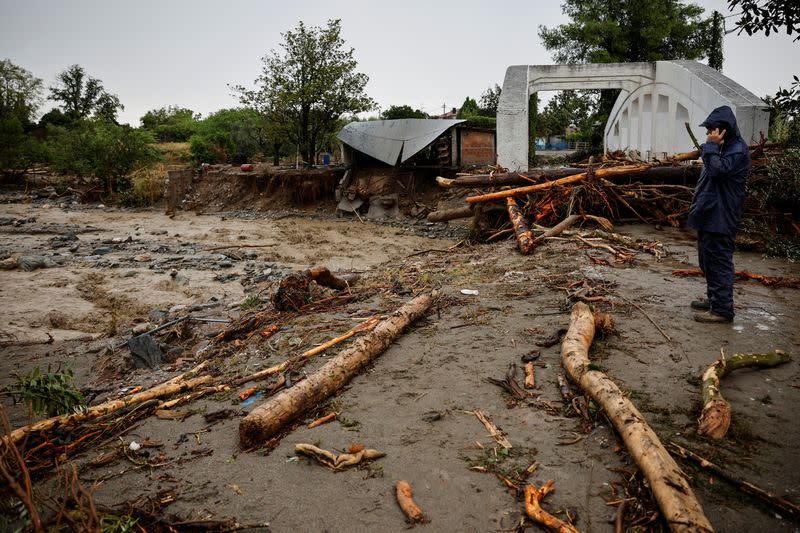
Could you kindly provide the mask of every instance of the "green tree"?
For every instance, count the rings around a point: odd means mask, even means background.
[[[714,11],[709,25],[707,54],[708,58],[708,65],[713,68],[721,72],[723,65],[723,48],[724,26],[723,17],[718,11]]]
[[[480,114],[480,110],[478,105],[476,101],[470,97],[466,97],[459,110],[457,114],[457,118],[462,119],[466,119]]]
[[[196,132],[190,139],[190,150],[193,158],[200,163],[227,163],[238,164],[246,162],[259,152],[265,152],[268,141],[261,117],[258,112],[251,108],[240,108],[236,109],[224,109],[213,113],[199,123]]]
[[[106,191],[110,193],[124,192],[130,185],[128,175],[136,169],[147,166],[158,160],[159,155],[152,145],[154,138],[146,131],[134,129],[127,125],[119,125],[100,119],[76,122],[69,128],[48,125],[47,143],[49,164],[54,171],[98,180]]]
[[[566,90],[558,93],[550,100],[538,117],[536,125],[536,134],[543,137],[558,136],[564,136],[567,125],[574,124],[580,132],[587,133],[591,131],[592,119],[592,112],[596,104],[596,98],[587,91],[580,91]]]
[[[64,113],[73,122],[88,118],[93,115],[97,118],[115,123],[117,112],[125,109],[118,97],[105,91],[101,81],[88,75],[82,66],[75,64],[58,74],[55,85],[51,87],[49,99],[60,102]]]
[[[793,41],[800,40],[800,4],[795,0],[728,0],[728,4],[731,11],[741,10],[741,16],[736,24],[740,32],[745,31],[750,35],[763,31],[767,36],[784,28],[788,35],[798,32]]]
[[[653,0],[646,2],[635,0],[566,0],[562,5],[562,12],[571,18],[571,22],[551,28],[539,25],[539,34],[545,47],[553,53],[553,59],[560,64],[650,61],[678,59],[702,59],[705,54],[705,32],[708,22],[702,19],[703,8],[694,4],[671,0]]]
[[[142,127],[152,133],[159,142],[166,142],[187,141],[197,130],[200,114],[189,109],[176,106],[169,106],[149,111],[140,119]]]
[[[497,83],[493,87],[489,87],[482,95],[480,99],[480,115],[495,117],[497,113],[497,110],[502,89]]]
[[[33,124],[33,118],[41,102],[42,80],[33,76],[29,71],[14,64],[8,60],[0,60],[0,171],[14,170],[26,167],[31,162],[30,157],[33,152],[35,142],[28,134]]]
[[[385,120],[404,119],[411,119],[415,118],[420,119],[430,118],[426,113],[418,109],[414,109],[407,105],[397,106],[393,105],[381,114],[381,118]]]
[[[364,91],[369,77],[358,72],[353,48],[347,49],[341,35],[341,20],[329,20],[326,27],[307,27],[301,21],[295,29],[282,34],[281,52],[272,51],[262,58],[262,73],[255,81],[256,88],[251,90],[241,86],[232,87],[244,105],[254,108],[285,137],[298,147],[307,163],[312,164],[315,159],[319,143],[334,131],[338,118],[347,113],[358,113],[368,111],[376,106]]]

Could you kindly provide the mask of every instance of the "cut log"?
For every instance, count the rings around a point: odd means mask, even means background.
[[[424,315],[433,302],[438,293],[434,291],[416,297],[404,305],[389,318],[381,323],[372,331],[357,341],[354,345],[338,355],[305,380],[291,388],[282,392],[255,409],[240,422],[240,438],[244,447],[249,448],[274,436],[288,423],[294,420],[323,400],[334,394],[371,361],[385,351],[407,326]]]
[[[512,186],[529,185],[541,181],[558,179],[578,174],[584,173],[585,169],[575,168],[564,168],[560,169],[533,169],[525,173],[510,172],[501,174],[462,176],[455,179],[449,179],[438,177],[436,180],[439,185],[445,188],[485,188],[507,186]]]
[[[466,201],[470,204],[480,203],[533,193],[561,186],[574,184],[585,180],[588,176],[587,171],[582,173],[569,176],[559,179],[529,186],[521,187],[482,195],[467,197]],[[651,167],[646,164],[637,164],[606,168],[602,168],[593,170],[593,175],[598,178],[603,178],[641,172]]]
[[[535,369],[533,361],[526,363],[524,369],[524,374],[525,376],[524,381],[524,385],[526,389],[531,389],[535,388]]]
[[[770,368],[790,361],[789,355],[780,350],[762,354],[737,354],[727,359],[724,354],[705,371],[702,378],[702,387],[703,409],[698,421],[699,427],[698,432],[714,439],[720,439],[724,437],[728,430],[731,420],[731,406],[723,397],[720,391],[720,380],[732,371],[741,368],[749,367]]]
[[[593,368],[588,358],[588,351],[595,334],[595,319],[591,309],[580,301],[573,306],[569,329],[562,343],[562,363],[573,381],[579,385],[604,411],[621,436],[628,450],[647,479],[656,500],[671,531],[684,533],[709,532],[714,531],[681,470],[666,450],[655,433],[638,410],[606,374]]]
[[[536,244],[534,237],[526,222],[522,213],[514,198],[506,197],[508,214],[513,226],[517,241],[519,250],[521,254],[526,255],[530,254],[534,249]]]
[[[213,380],[212,376],[208,375],[172,383],[169,382],[131,396],[114,400],[95,406],[90,407],[84,411],[50,418],[17,429],[2,437],[2,442],[18,442],[31,433],[51,430],[58,427],[73,426],[81,422],[99,417],[129,406],[136,405],[148,400],[155,399],[193,389],[199,386],[208,384]]]
[[[544,510],[541,506],[542,499],[554,489],[554,480],[549,480],[540,488],[530,485],[526,486],[524,491],[525,507],[525,511],[528,517],[552,531],[558,533],[580,533],[580,531],[570,524],[557,518]]]

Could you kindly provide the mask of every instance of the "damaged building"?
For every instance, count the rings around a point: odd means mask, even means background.
[[[496,135],[494,129],[476,127],[463,120],[419,119],[400,119],[349,123],[337,135],[341,143],[343,161],[348,168],[337,190],[338,209],[344,212],[364,213],[369,219],[400,214],[401,198],[408,198],[410,214],[417,214],[420,208],[415,198],[430,188],[436,188],[435,176],[453,176],[461,169],[494,165],[496,161]]]

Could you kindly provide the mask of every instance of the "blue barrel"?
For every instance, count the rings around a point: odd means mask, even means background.
[[[331,157],[330,154],[326,153],[325,152],[322,156],[322,161],[323,165],[327,165],[326,166],[330,164]]]

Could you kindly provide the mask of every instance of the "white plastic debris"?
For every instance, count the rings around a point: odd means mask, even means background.
[[[479,291],[478,290],[470,289],[461,289],[461,291],[460,291],[462,294],[475,296],[479,295]]]
[[[141,447],[141,445],[135,441],[132,441],[129,445],[129,449],[134,452],[139,450]]]

